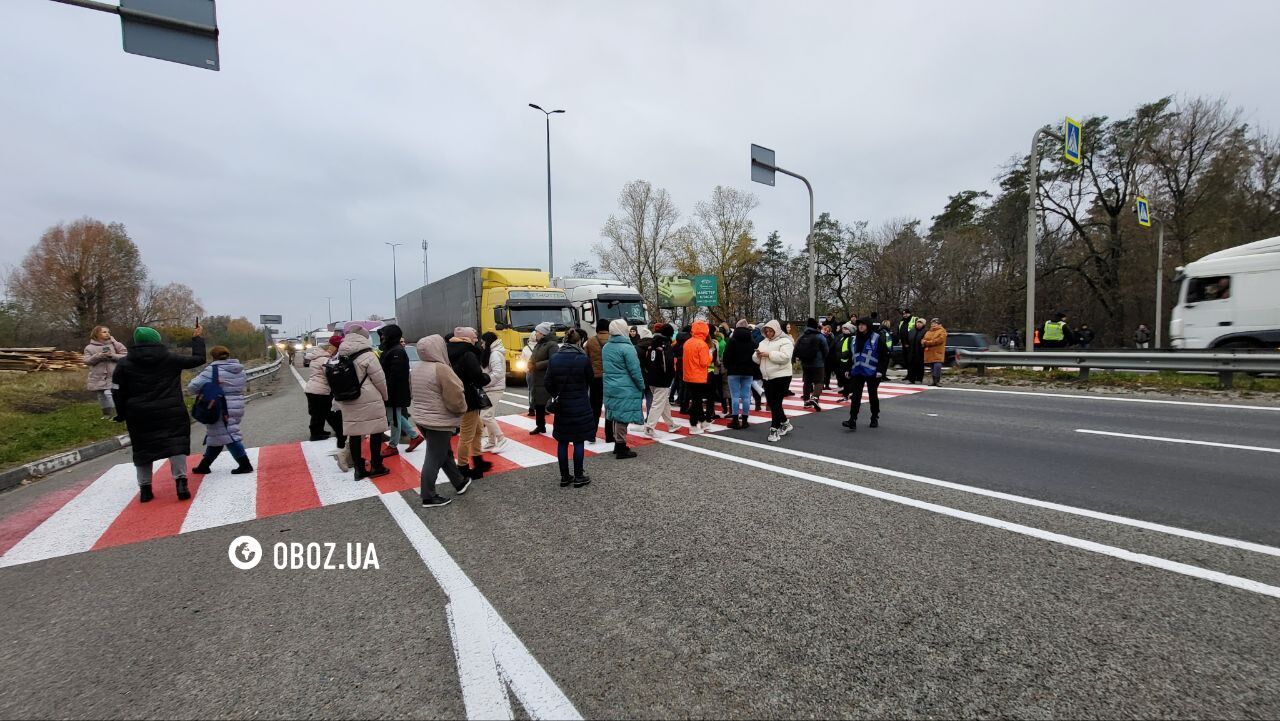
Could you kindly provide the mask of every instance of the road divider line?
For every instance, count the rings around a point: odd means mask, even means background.
[[[967,388],[952,386],[938,386],[932,390],[941,390],[954,392],[987,393],[1070,399],[1174,405],[1223,409],[1232,409],[1280,412],[1280,406],[1261,406],[1237,404],[1229,404],[1155,399],[1052,393],[990,389]]]
[[[1280,448],[1274,448],[1226,443],[1144,435],[1086,429],[1075,429],[1077,433],[1162,442],[1215,447],[1262,452],[1280,453]]]
[[[302,377],[295,367],[290,362],[289,368],[293,376],[299,385],[305,392],[306,382]]]
[[[766,451],[799,457],[929,485],[1084,517],[1253,552],[1280,557],[1280,548],[1131,518],[982,488],[816,454],[729,437],[722,435],[706,436],[721,441],[753,447]]]
[[[527,404],[519,404],[504,400],[500,400],[499,402],[507,405],[519,408],[523,410],[527,411],[528,407]]]
[[[683,442],[661,441],[665,445],[767,471],[854,492],[866,496],[1059,544],[1183,575],[1208,581],[1275,598],[1280,598],[1280,587],[1253,580],[1067,535],[1028,526],[832,479],[826,477],[746,459]]]
[[[513,718],[511,706],[499,677],[506,682],[531,718],[581,720],[582,716],[461,568],[399,493],[380,494],[379,498],[449,598],[447,610],[467,716],[471,719]]]

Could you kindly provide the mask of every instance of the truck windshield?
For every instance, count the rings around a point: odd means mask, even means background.
[[[556,330],[565,330],[573,326],[572,310],[568,307],[555,307],[543,308],[522,306],[510,309],[510,324],[513,329],[520,331],[531,331],[539,324],[545,322],[551,322]]]
[[[640,301],[596,300],[597,318],[606,320],[623,319],[632,325],[642,325],[647,322],[644,304]]]

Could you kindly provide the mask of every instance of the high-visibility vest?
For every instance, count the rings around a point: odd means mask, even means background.
[[[871,333],[861,350],[855,355],[852,370],[852,375],[867,376],[872,376],[876,374],[879,360],[877,352],[879,333]]]
[[[1043,340],[1051,342],[1064,340],[1065,336],[1064,329],[1066,324],[1061,321],[1046,321],[1044,327]]]
[[[846,336],[843,340],[841,350],[842,355],[847,354],[849,351],[850,343],[853,336]]]

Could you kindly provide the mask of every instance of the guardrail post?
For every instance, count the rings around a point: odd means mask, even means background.
[[[985,377],[985,372],[986,368],[985,364],[977,364],[977,377]]]
[[[1219,386],[1222,388],[1229,389],[1233,388],[1233,381],[1234,373],[1231,371],[1219,371]]]
[[[1082,382],[1088,381],[1090,369],[1087,367],[1081,367],[1079,370],[1078,380]]]

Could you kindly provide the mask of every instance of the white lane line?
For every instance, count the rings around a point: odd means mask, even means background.
[[[501,400],[498,402],[508,405],[523,409],[527,411],[528,407],[527,404],[519,404],[504,400]]]
[[[256,504],[258,480],[258,462],[259,448],[248,448],[245,453],[256,470],[247,474],[231,474],[226,452],[218,458],[225,464],[213,469],[213,473],[203,476],[200,484],[196,491],[180,530],[183,533],[257,519]]]
[[[1252,580],[1095,542],[981,515],[820,476],[738,457],[681,442],[662,442],[666,445],[688,451],[850,491],[871,497],[1056,543],[1172,572],[1213,582],[1275,598],[1280,598],[1280,588]]]
[[[0,567],[32,562],[91,550],[93,546],[119,515],[138,494],[135,468],[130,462],[114,466],[63,506],[11,548],[0,560]]]
[[[986,489],[831,457],[718,435],[712,437],[717,440],[749,446],[772,452],[795,456],[958,491],[1118,524],[1268,555],[1280,557],[1280,548],[1111,514]]]
[[[531,718],[581,720],[582,716],[488,601],[399,493],[380,494],[380,499],[449,598],[448,610],[467,718],[513,718],[511,706],[503,688],[504,679]]]
[[[305,391],[306,381],[302,377],[294,366],[290,363],[289,368],[292,374],[301,388]]]
[[[1072,399],[1174,405],[1223,409],[1255,410],[1276,412],[1280,411],[1280,406],[1261,406],[1234,404],[1224,404],[1200,402],[1106,396],[1097,396],[1070,394],[969,388],[964,388],[953,386],[940,386],[932,389],[955,392],[988,393],[1029,396]]]
[[[1176,438],[1163,437],[1086,429],[1074,429],[1079,433],[1162,442],[1215,447],[1263,452],[1280,453],[1280,448],[1273,448],[1235,444]]]
[[[527,401],[529,396],[521,394],[509,392],[504,390],[502,395],[523,399]]]

